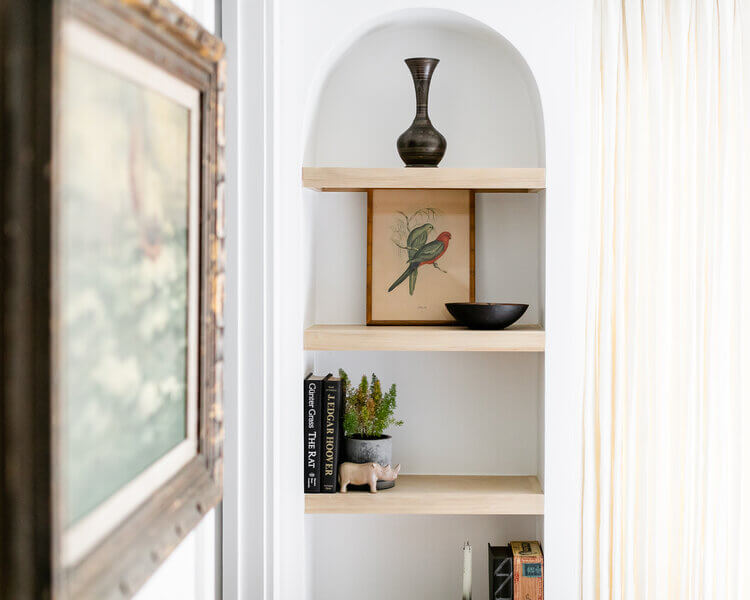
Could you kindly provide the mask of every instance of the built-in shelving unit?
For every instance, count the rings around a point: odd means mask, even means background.
[[[412,475],[400,475],[394,488],[373,494],[356,491],[332,494],[306,494],[304,511],[309,514],[403,514],[442,515],[544,515],[544,495],[538,477],[532,476]],[[311,351],[505,352],[545,352],[545,331],[541,325],[516,325],[501,331],[471,330],[456,325],[434,326],[370,326],[362,324],[315,324],[304,331],[304,349]],[[304,187],[321,192],[362,192],[374,189],[468,189],[480,192],[532,193],[545,189],[545,170],[541,168],[431,168],[359,168],[323,167],[319,168],[303,168],[302,179]]]
[[[521,325],[498,331],[472,330],[456,326],[378,326],[356,325],[315,325],[306,329],[304,335],[304,350],[333,351],[447,351],[514,352],[543,352],[545,348],[545,332],[539,325]]]
[[[342,513],[460,515],[544,515],[544,498],[539,481],[536,476],[456,476],[434,475],[400,475],[396,487],[388,490],[382,490],[374,494],[358,492],[327,494],[309,494],[305,496],[305,509],[307,513]]]
[[[305,496],[305,511],[309,514],[357,514],[544,515],[544,495],[537,476],[400,475],[396,487],[373,494],[358,492],[327,494],[309,494]],[[304,333],[304,349],[310,351],[545,352],[545,331],[541,325],[517,325],[501,331],[473,330],[458,326],[369,326],[362,324],[318,324],[307,328]],[[305,187],[324,192],[338,191],[342,192],[365,191],[372,189],[468,189],[484,192],[502,192],[525,193],[536,192],[545,189],[545,170],[540,168],[421,169],[417,168],[303,168],[303,183]]]
[[[498,192],[529,193],[541,191],[546,188],[544,168],[384,168],[302,167],[302,179],[304,187],[324,192],[365,191],[372,189],[466,189],[481,192]]]
[[[392,462],[402,464],[395,486],[387,490],[305,494],[303,504],[307,597],[331,600],[432,597],[461,597],[461,549],[468,538],[472,547],[472,597],[493,597],[488,580],[487,545],[500,546],[514,540],[545,540],[549,509],[545,476],[562,463],[558,456],[550,463],[546,449],[547,431],[555,431],[546,400],[547,301],[550,199],[545,164],[560,157],[545,140],[545,122],[536,77],[514,45],[482,24],[441,10],[416,9],[368,30],[340,52],[313,95],[318,102],[310,108],[302,169],[298,172],[304,239],[299,298],[292,299],[303,312],[304,373],[336,374],[341,368],[355,381],[375,373],[385,386],[398,386],[396,417],[404,427],[392,427]],[[472,330],[456,325],[366,325],[366,277],[371,244],[386,241],[375,229],[398,225],[377,208],[376,190],[409,190],[403,194],[383,193],[383,198],[404,198],[404,212],[432,205],[433,191],[469,191],[474,201],[474,276],[476,301],[528,303],[521,322],[501,331]],[[432,118],[447,140],[447,153],[438,168],[404,168],[396,149],[396,136],[409,124],[414,107],[409,77],[402,60],[409,56],[434,56],[441,59],[430,95]],[[453,215],[437,213],[432,220],[439,231],[452,231]],[[412,304],[406,295],[394,294],[386,298]],[[524,31],[509,25],[508,31],[523,40]],[[299,436],[284,429],[297,449]],[[423,279],[440,280],[430,268]]]

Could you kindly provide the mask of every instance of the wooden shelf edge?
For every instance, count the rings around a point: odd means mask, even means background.
[[[540,325],[521,325],[498,331],[485,331],[471,330],[457,326],[369,326],[361,325],[313,325],[304,331],[304,349],[314,351],[467,351],[490,352],[545,352],[545,332]]]
[[[483,192],[533,193],[546,189],[545,168],[355,168],[333,167],[302,167],[302,182],[304,187],[323,192],[366,191],[370,189],[467,189]]]
[[[305,513],[310,514],[405,514],[446,515],[544,515],[544,495],[536,476],[461,476],[401,475],[393,489],[380,491],[375,494],[360,491],[334,494],[305,494]]]

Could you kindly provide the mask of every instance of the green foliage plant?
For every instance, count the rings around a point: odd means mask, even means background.
[[[346,397],[346,404],[343,423],[346,436],[364,439],[379,439],[385,430],[391,426],[402,426],[404,422],[393,417],[396,407],[396,385],[392,384],[386,393],[382,392],[380,380],[373,374],[370,382],[364,374],[359,385],[354,387],[345,371],[339,368],[339,375],[342,379]]]

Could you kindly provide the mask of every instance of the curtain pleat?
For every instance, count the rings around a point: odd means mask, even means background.
[[[585,207],[588,250],[583,411],[582,469],[581,598],[644,599],[750,598],[748,536],[750,445],[750,357],[748,343],[750,316],[750,191],[747,180],[750,167],[750,55],[749,2],[726,0],[581,0],[578,36],[577,190]]]

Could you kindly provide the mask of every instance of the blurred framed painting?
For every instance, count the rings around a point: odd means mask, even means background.
[[[367,325],[407,325],[450,324],[455,322],[445,307],[445,303],[457,301],[475,301],[474,255],[474,193],[469,190],[400,190],[371,190],[368,194]]]
[[[223,280],[223,233],[221,203],[223,135],[221,105],[223,44],[170,4],[91,1],[63,2],[55,58],[52,213],[52,364],[56,497],[54,511],[58,564],[55,584],[61,596],[101,598],[132,594],[221,496],[222,474],[221,348]]]

